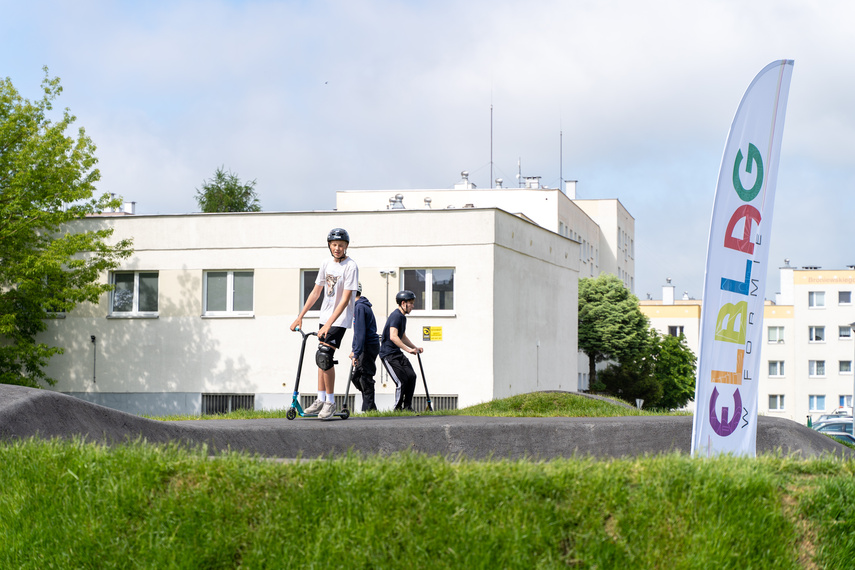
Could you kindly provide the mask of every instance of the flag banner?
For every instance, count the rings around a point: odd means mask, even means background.
[[[739,104],[726,141],[714,199],[705,269],[692,442],[692,454],[697,457],[724,454],[755,456],[758,406],[758,390],[767,266],[777,174],[789,87],[794,61],[780,60],[767,65],[752,81]]]

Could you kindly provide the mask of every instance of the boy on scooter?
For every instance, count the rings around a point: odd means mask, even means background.
[[[324,294],[319,318],[320,328],[318,333],[319,345],[316,355],[316,362],[318,366],[318,398],[303,412],[307,414],[318,414],[318,418],[324,420],[332,419],[335,413],[335,402],[334,391],[335,383],[334,354],[336,349],[340,347],[346,329],[352,326],[355,300],[353,294],[358,288],[358,268],[356,262],[347,256],[347,249],[350,240],[347,231],[341,228],[335,228],[328,233],[327,242],[332,258],[324,262],[319,270],[315,285],[300,313],[289,328],[293,331],[301,327],[303,318],[320,296]]]
[[[423,348],[416,347],[406,335],[406,329],[407,315],[413,310],[415,302],[415,294],[408,290],[402,290],[396,296],[396,302],[399,306],[388,317],[383,331],[379,356],[385,368],[396,385],[396,399],[395,410],[415,411],[412,407],[412,400],[416,383],[416,374],[411,364],[402,351],[412,354],[418,354],[423,352]]]

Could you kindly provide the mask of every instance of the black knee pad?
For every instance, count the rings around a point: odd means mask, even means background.
[[[327,345],[321,344],[318,349],[315,356],[317,365],[321,370],[326,371],[332,368],[337,362],[333,359],[334,349]]]

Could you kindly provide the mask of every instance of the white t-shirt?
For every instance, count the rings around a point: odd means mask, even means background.
[[[354,313],[354,308],[358,283],[358,268],[356,262],[348,257],[338,264],[332,259],[326,260],[319,270],[315,284],[323,286],[322,301],[319,321],[321,325],[325,325],[339,303],[346,289],[352,292],[347,307],[332,325],[351,329]]]

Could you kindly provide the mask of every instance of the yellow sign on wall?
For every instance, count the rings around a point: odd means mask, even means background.
[[[422,326],[423,334],[423,341],[442,341],[442,326]]]

